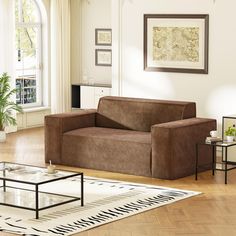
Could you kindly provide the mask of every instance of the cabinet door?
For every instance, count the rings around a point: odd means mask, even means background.
[[[109,96],[111,94],[111,90],[110,88],[102,87],[96,87],[95,90],[95,105],[97,108],[99,101],[99,99],[104,96]]]
[[[81,86],[81,108],[83,109],[94,108],[98,108],[96,107],[95,106],[95,92],[94,87],[88,86]]]

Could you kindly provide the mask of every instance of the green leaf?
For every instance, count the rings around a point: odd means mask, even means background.
[[[11,100],[11,96],[15,94],[17,91],[17,89],[11,89],[10,82],[10,76],[7,75],[7,73],[3,73],[1,77],[0,75],[0,130],[4,130],[5,127],[9,125],[15,125],[17,124],[16,120],[13,116],[13,111],[15,111],[20,113],[24,112],[23,111],[22,107]]]

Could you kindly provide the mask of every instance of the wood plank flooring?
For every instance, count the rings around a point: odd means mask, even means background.
[[[192,176],[172,181],[136,176],[126,175],[100,171],[91,170],[60,166],[65,169],[83,171],[86,175],[134,182],[158,185],[198,191],[202,192],[203,194],[172,204],[151,210],[144,213],[140,214],[98,227],[94,229],[77,234],[81,236],[153,236],[196,235],[216,235],[218,236],[229,235],[227,236],[236,235],[236,170],[230,171],[228,175],[228,185],[224,185],[224,177],[223,172],[217,172],[213,178],[210,171],[199,174],[199,180],[195,181],[194,176]],[[0,161],[9,161],[21,163],[30,164],[41,166],[45,166],[44,159],[44,132],[43,128],[36,128],[34,129],[24,130],[16,133],[8,134],[6,143],[0,143]],[[1,236],[8,236],[13,235],[6,233],[0,233]]]

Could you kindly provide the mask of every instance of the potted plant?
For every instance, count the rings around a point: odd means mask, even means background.
[[[17,104],[15,103],[17,102],[12,101],[11,97],[16,93],[17,89],[11,89],[10,82],[10,76],[7,75],[7,73],[3,73],[0,77],[0,142],[4,142],[6,140],[6,136],[5,127],[9,125],[17,125],[16,120],[14,116],[13,115],[13,111],[22,112],[22,107]]]
[[[236,128],[231,126],[230,125],[226,131],[225,130],[226,140],[229,142],[233,142],[234,140],[234,138],[236,134]]]

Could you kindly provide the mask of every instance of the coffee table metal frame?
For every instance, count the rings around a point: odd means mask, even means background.
[[[39,211],[65,204],[80,200],[81,200],[81,206],[85,205],[84,204],[84,176],[82,172],[77,172],[61,170],[61,171],[71,173],[71,175],[56,177],[52,179],[36,183],[25,180],[25,181],[14,179],[9,179],[5,177],[4,177],[0,177],[0,178],[3,182],[3,184],[0,188],[3,188],[3,191],[6,192],[8,188],[12,188],[27,191],[35,192],[35,208],[33,208],[17,205],[0,202],[0,205],[7,206],[24,209],[28,210],[35,211],[35,218],[38,219],[39,217]],[[39,191],[39,186],[45,184],[52,182],[58,181],[74,177],[77,177],[75,176],[80,176],[81,180],[81,196],[79,197],[72,196],[47,192]],[[43,193],[56,196],[59,196],[71,198],[70,200],[64,201],[59,203],[53,204],[43,207],[39,208],[39,193]],[[34,186],[34,190],[17,187],[7,186],[7,181],[12,182],[19,183],[28,185],[32,185]],[[27,165],[9,162],[0,162],[0,164],[4,164],[4,163],[8,164],[17,165],[25,167],[31,167],[38,168],[44,170],[46,170],[46,168],[33,166],[34,165]],[[5,175],[5,173],[6,169],[3,170],[3,176]]]

